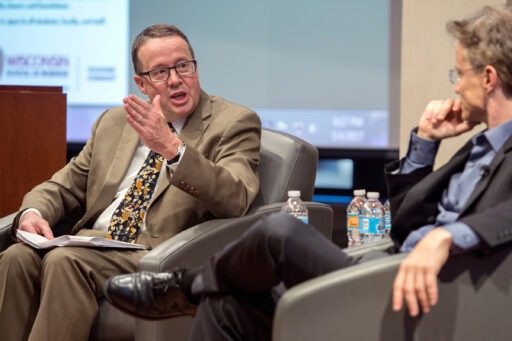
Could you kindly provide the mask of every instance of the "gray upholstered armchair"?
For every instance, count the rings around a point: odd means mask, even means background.
[[[273,341],[331,340],[510,340],[512,333],[512,257],[510,245],[505,246],[488,254],[479,254],[471,253],[452,257],[443,268],[439,276],[439,303],[427,314],[412,319],[404,310],[397,313],[391,310],[392,285],[400,263],[405,258],[406,254],[399,254],[371,261],[331,273],[303,283],[287,291],[279,302],[274,320]],[[383,250],[392,245],[384,242],[376,247]],[[360,255],[368,250],[356,250],[355,254]]]
[[[192,227],[171,238],[151,251],[139,261],[139,270],[158,271],[172,270],[177,266],[195,266],[203,263],[215,252],[231,241],[237,238],[261,216],[280,210],[283,202],[287,199],[287,190],[300,190],[302,198],[308,206],[310,223],[316,227],[330,239],[332,232],[332,208],[325,204],[312,202],[318,159],[318,151],[314,146],[296,137],[283,133],[267,129],[262,129],[261,160],[259,169],[260,183],[260,191],[248,214],[239,218],[213,220]],[[104,300],[101,300],[99,313],[90,338],[92,340],[186,340],[193,318],[186,317],[154,322],[135,319],[114,308]],[[5,247],[9,228],[14,215],[0,219],[0,250]]]

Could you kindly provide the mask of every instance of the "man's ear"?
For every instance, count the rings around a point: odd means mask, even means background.
[[[144,81],[143,77],[142,77],[138,75],[134,75],[134,81],[138,87],[141,92],[146,95],[147,95],[147,92],[145,88],[146,83]]]
[[[498,74],[494,66],[490,65],[486,65],[483,70],[484,74],[483,83],[485,89],[488,94],[498,86],[500,80],[499,79]]]

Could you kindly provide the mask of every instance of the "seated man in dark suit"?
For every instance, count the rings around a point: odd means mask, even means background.
[[[420,119],[418,127],[412,132],[410,146],[406,158],[385,166],[393,220],[391,236],[402,252],[410,252],[401,265],[394,282],[393,309],[399,311],[405,303],[412,317],[421,310],[427,314],[438,299],[437,275],[452,252],[465,252],[478,248],[491,249],[512,240],[512,100],[512,11],[486,7],[473,18],[448,23],[448,30],[457,40],[455,51],[455,69],[449,72],[459,98],[430,101]],[[202,267],[175,271],[171,273],[138,273],[110,278],[105,295],[114,305],[136,316],[155,319],[194,313],[197,303],[198,307],[191,338],[195,340],[251,340],[270,339],[273,313],[275,306],[274,290],[281,282],[287,288],[320,275],[355,264],[354,260],[314,229],[285,214],[270,215],[256,223],[245,235],[222,250]],[[486,124],[487,130],[476,134],[440,169],[433,171],[434,158],[441,140],[467,132],[480,123]]]

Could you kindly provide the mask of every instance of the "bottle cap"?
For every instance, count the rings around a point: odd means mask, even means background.
[[[380,195],[379,192],[368,192],[367,195],[368,198],[377,199],[378,199]]]
[[[288,196],[291,197],[300,197],[301,195],[301,194],[300,190],[289,190],[288,192]]]
[[[366,192],[366,190],[364,189],[357,189],[353,191],[354,196],[364,196]]]

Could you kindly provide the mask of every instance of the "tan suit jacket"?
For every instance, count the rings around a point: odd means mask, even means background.
[[[165,177],[160,181],[152,203],[148,209],[145,222],[148,238],[142,238],[137,241],[154,247],[184,229],[211,218],[232,217],[243,215],[248,209],[259,189],[258,171],[261,125],[258,115],[249,109],[202,92],[199,106],[188,119],[179,136],[187,145],[173,176],[167,166]],[[91,227],[98,216],[113,200],[117,189],[129,166],[140,138],[126,121],[126,114],[122,106],[104,112],[93,125],[92,133],[81,153],[50,179],[36,187],[24,197],[20,212],[27,208],[37,208],[53,228],[58,223],[66,222],[65,233],[77,233],[82,229]],[[18,225],[19,214],[13,225],[13,234]]]

